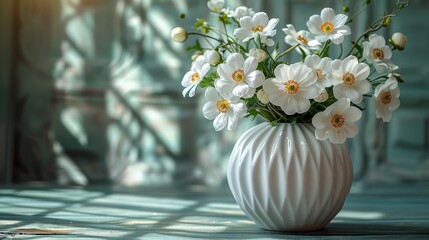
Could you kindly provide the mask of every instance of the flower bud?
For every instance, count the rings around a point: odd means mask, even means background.
[[[345,4],[342,8],[343,13],[345,13],[349,12],[349,7],[346,5]]]
[[[382,25],[385,27],[386,27],[390,26],[391,22],[391,17],[386,17],[388,18],[385,18]]]
[[[184,42],[187,38],[188,34],[184,28],[180,27],[177,27],[172,30],[170,35],[172,40],[178,42]]]
[[[220,12],[224,6],[225,4],[224,0],[209,0],[207,3],[208,8],[212,11],[215,12]]]
[[[319,96],[313,99],[317,102],[322,103],[320,102],[325,102],[329,97],[328,93],[326,89],[323,89]]]
[[[257,92],[257,97],[259,101],[263,104],[268,104],[269,102],[268,96],[264,90],[262,89]]]
[[[232,13],[232,15],[238,22],[242,17],[247,16],[252,16],[254,15],[254,11],[252,9],[245,6],[238,6]]]
[[[399,50],[403,50],[408,41],[407,37],[403,34],[399,32],[397,32],[393,34],[391,40],[392,40],[391,42],[394,46],[395,48]]]
[[[213,50],[208,50],[204,52],[205,61],[209,63],[209,64],[213,66],[217,65],[220,61],[220,56],[218,52]]]
[[[197,51],[191,56],[191,60],[194,61],[200,56],[204,54],[203,53],[202,51]]]
[[[267,53],[263,50],[261,49],[253,48],[249,51],[249,55],[257,59],[258,63],[264,61],[268,57]]]

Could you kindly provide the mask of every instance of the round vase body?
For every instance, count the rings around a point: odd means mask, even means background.
[[[330,222],[341,209],[350,190],[353,174],[352,163],[344,145],[331,144],[328,140],[322,141],[317,140],[314,135],[314,127],[310,124],[299,124],[281,123],[273,127],[268,123],[262,123],[250,129],[239,138],[234,147],[228,164],[227,177],[229,186],[234,197],[238,204],[245,213],[263,229],[282,231],[314,231],[322,228]]]

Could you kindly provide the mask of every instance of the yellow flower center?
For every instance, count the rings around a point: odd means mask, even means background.
[[[237,70],[232,73],[232,79],[237,82],[241,82],[244,81],[244,71],[240,69]]]
[[[308,45],[308,39],[301,35],[298,35],[296,38],[297,40],[301,42],[305,45]]]
[[[315,69],[317,77],[317,80],[320,80],[322,77],[323,73],[321,69]]]
[[[287,81],[284,85],[284,89],[286,93],[287,92],[289,94],[296,94],[299,90],[299,86],[298,82],[297,82],[293,80],[291,80]]]
[[[392,100],[391,93],[389,92],[384,92],[381,96],[381,101],[383,104],[387,104],[391,103],[391,98]]]
[[[194,83],[200,80],[200,74],[198,73],[194,73],[191,77],[191,81]]]
[[[374,50],[373,48],[372,54],[373,52],[373,57],[376,59],[383,60],[384,58],[384,53],[381,49],[375,48]]]
[[[230,106],[230,104],[227,99],[223,99],[218,101],[217,100],[216,107],[217,105],[217,110],[222,113],[223,113],[227,112]]]
[[[263,32],[264,28],[264,26],[260,25],[259,25],[252,27],[251,31],[252,30],[254,32]]]
[[[331,22],[327,21],[323,23],[320,28],[321,28],[322,32],[326,34],[329,33],[331,33],[333,31],[334,27],[334,26]]]
[[[349,85],[353,85],[355,82],[355,77],[352,73],[348,72],[344,75],[343,74],[343,79],[342,79],[345,84]]]
[[[331,121],[331,125],[336,128],[339,128],[343,126],[345,121],[345,120],[343,116],[339,114],[334,114],[336,115],[332,116]]]

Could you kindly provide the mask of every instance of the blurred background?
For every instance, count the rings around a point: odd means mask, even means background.
[[[226,184],[225,171],[230,151],[239,135],[260,121],[242,120],[235,131],[214,132],[211,122],[202,118],[201,109],[204,100],[201,94],[191,99],[182,97],[180,80],[190,66],[192,53],[183,50],[195,42],[192,38],[183,44],[175,43],[169,38],[171,28],[181,25],[190,31],[197,16],[216,22],[215,17],[211,17],[205,1],[198,0],[0,0],[0,184],[43,182],[64,185],[115,184],[130,186],[145,185],[192,184],[219,185]],[[392,121],[387,124],[377,121],[369,104],[361,121],[359,136],[347,142],[354,164],[355,182],[365,184],[424,183],[429,182],[429,68],[427,64],[429,33],[427,25],[428,1],[410,0],[410,6],[393,19],[390,27],[380,31],[386,38],[399,31],[408,36],[408,44],[404,52],[394,52],[393,61],[398,65],[406,83],[401,86],[401,107],[394,113]],[[343,5],[349,5],[351,14],[362,7],[363,1],[275,0],[259,1],[255,0],[225,1],[232,7],[243,5],[251,6],[254,10],[267,12],[269,16],[281,18],[276,38],[284,45],[282,28],[291,22],[298,29],[304,29],[307,19],[314,14],[318,14],[323,7],[331,6],[339,13]],[[394,0],[378,0],[371,3],[370,8],[351,24],[352,31],[361,32],[370,22],[393,9]],[[185,19],[178,18],[181,13],[187,14]]]

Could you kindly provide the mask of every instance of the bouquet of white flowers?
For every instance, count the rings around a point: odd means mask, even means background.
[[[391,24],[391,18],[408,5],[407,1],[397,1],[393,11],[380,17],[352,42],[349,51],[343,51],[343,43],[352,31],[348,24],[369,6],[370,0],[363,1],[363,8],[351,17],[344,14],[337,14],[332,8],[324,8],[320,14],[311,15],[306,24],[309,29],[297,31],[291,23],[282,29],[285,35],[284,40],[291,47],[281,52],[278,45],[273,39],[277,32],[276,28],[279,22],[277,18],[269,18],[265,12],[256,12],[246,6],[242,6],[232,9],[225,6],[224,0],[210,0],[207,4],[213,15],[217,17],[219,26],[212,25],[203,19],[197,19],[194,27],[198,32],[189,32],[180,27],[173,29],[170,35],[174,41],[183,42],[191,35],[201,36],[207,42],[204,46],[197,40],[195,45],[188,47],[189,50],[196,50],[190,70],[185,74],[181,83],[184,88],[183,96],[193,97],[197,87],[206,88],[205,95],[207,102],[203,107],[203,117],[213,121],[214,128],[219,131],[226,127],[230,130],[235,128],[239,119],[248,116],[260,116],[273,125],[280,122],[299,123],[312,123],[315,128],[315,137],[320,140],[328,139],[333,143],[344,143],[347,138],[355,137],[358,130],[355,122],[361,118],[361,104],[366,96],[371,98],[376,110],[375,116],[386,122],[390,121],[392,112],[400,106],[398,82],[402,82],[401,74],[394,72],[399,68],[391,61],[393,50],[403,50],[408,39],[401,33],[395,33],[387,43],[383,36],[376,34],[378,30]],[[283,60],[285,56],[293,53],[301,55],[301,62],[290,63]],[[338,48],[339,55],[332,57],[333,48]],[[343,6],[342,13],[348,13],[348,6]]]

